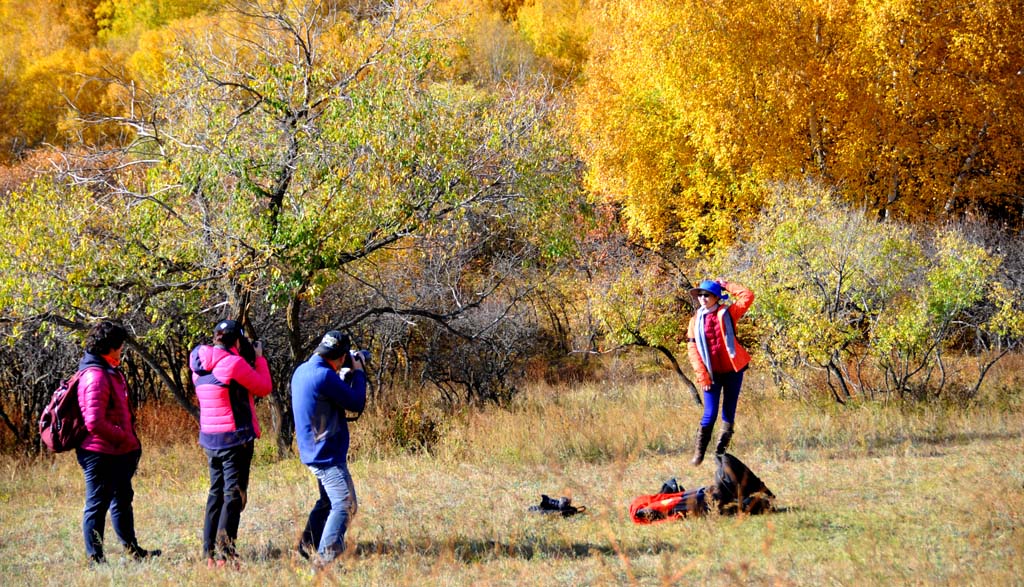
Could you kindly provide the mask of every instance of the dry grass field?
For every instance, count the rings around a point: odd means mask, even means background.
[[[162,558],[138,565],[120,556],[108,521],[108,565],[94,570],[85,565],[80,532],[83,480],[72,454],[28,460],[8,456],[0,460],[0,574],[5,585],[518,585],[1024,585],[1024,411],[1021,392],[1002,391],[969,408],[870,404],[845,407],[776,398],[750,383],[741,398],[733,451],[776,492],[782,510],[767,516],[729,518],[716,515],[639,527],[629,521],[627,506],[636,495],[653,493],[671,476],[689,488],[712,482],[712,461],[694,469],[687,464],[698,410],[669,378],[555,389],[529,389],[512,410],[491,409],[454,415],[442,425],[432,451],[397,451],[381,442],[382,418],[368,414],[352,427],[356,444],[351,467],[361,507],[349,534],[349,551],[336,566],[317,574],[292,549],[316,492],[312,476],[296,459],[274,461],[270,438],[258,442],[249,501],[240,532],[242,570],[208,570],[200,555],[200,536],[207,480],[204,454],[191,438],[191,424],[169,408],[142,414],[144,455],[135,483],[137,528],[143,547],[164,549]],[[568,519],[544,517],[527,511],[542,495],[569,495],[588,512]]]

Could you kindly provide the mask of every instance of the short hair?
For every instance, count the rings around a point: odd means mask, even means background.
[[[87,335],[85,345],[86,351],[93,355],[102,356],[122,347],[127,339],[127,331],[120,325],[107,319],[94,325],[89,331]]]

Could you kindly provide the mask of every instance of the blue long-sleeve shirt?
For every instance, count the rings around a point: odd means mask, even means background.
[[[345,464],[349,445],[349,433],[344,410],[359,412],[364,409],[366,401],[366,379],[363,371],[355,371],[351,384],[345,383],[324,358],[315,354],[311,358],[297,368],[291,381],[292,403],[298,448],[301,460],[304,464],[325,467]]]

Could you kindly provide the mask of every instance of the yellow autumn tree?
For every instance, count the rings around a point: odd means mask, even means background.
[[[184,19],[205,11],[216,11],[228,3],[224,0],[98,0],[94,13],[98,29],[99,39],[104,43],[122,46],[129,49],[133,47],[136,39],[147,31],[156,30],[177,20]]]
[[[733,161],[740,152],[728,142],[713,150],[707,148],[710,136],[730,136],[734,122],[717,116],[703,85],[717,77],[714,64],[690,28],[699,28],[699,23],[688,23],[686,2],[656,2],[652,3],[604,2],[593,10],[594,34],[590,43],[590,57],[577,101],[578,147],[588,166],[587,186],[596,196],[620,203],[628,229],[635,235],[656,244],[677,244],[696,252],[731,239],[734,217],[748,213],[754,199],[745,193],[752,184]]]
[[[574,76],[578,74],[587,57],[587,47],[592,31],[588,0],[534,0],[525,4],[517,11],[516,22],[519,30],[530,43],[536,53],[545,58],[560,77]]]
[[[54,141],[57,136],[56,126],[65,110],[66,100],[61,96],[56,79],[43,79],[43,75],[58,75],[63,68],[59,56],[62,52],[87,50],[94,40],[96,28],[90,17],[97,0],[81,0],[56,3],[45,0],[0,0],[0,124],[0,162],[9,161],[45,141]],[[56,69],[42,62],[59,65]]]
[[[98,118],[120,112],[126,98],[119,86],[131,77],[125,69],[125,58],[137,50],[138,39],[146,31],[159,29],[176,20],[224,5],[224,0],[61,0],[0,0],[0,118],[0,162],[11,161],[46,143],[82,142],[92,144],[122,138],[111,126],[94,124]],[[152,60],[145,65],[151,70],[159,71],[161,63]],[[158,53],[153,46],[147,46],[150,58]]]
[[[951,5],[941,2],[813,0],[779,3],[762,0],[661,0],[644,3],[609,0],[595,4],[591,55],[576,106],[580,153],[588,165],[588,186],[597,195],[620,203],[633,233],[657,243],[674,243],[698,252],[713,242],[728,241],[759,206],[765,182],[810,178],[839,188],[847,199],[880,214],[927,219],[970,210],[985,212],[1019,199],[1024,153],[1019,147],[1024,138],[1021,64],[1024,60],[1024,19],[1021,2],[980,2]]]
[[[857,109],[860,119],[849,139],[838,142],[836,156],[844,167],[841,174],[864,193],[866,205],[920,218],[977,210],[990,213],[1008,205],[1019,219],[1021,187],[1024,176],[1024,74],[1024,2],[984,0],[952,4],[938,0],[891,0],[857,3],[858,31],[849,43],[856,58],[858,81],[865,87],[874,108]]]

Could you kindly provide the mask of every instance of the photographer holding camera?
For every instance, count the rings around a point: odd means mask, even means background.
[[[345,549],[344,539],[350,517],[355,515],[357,508],[356,492],[347,465],[349,434],[345,411],[362,412],[366,402],[365,352],[352,352],[350,338],[345,334],[333,330],[326,333],[312,356],[295,370],[291,383],[293,411],[300,457],[318,480],[319,498],[309,515],[298,546],[299,553],[308,559],[315,549],[319,556],[318,564],[328,563]],[[349,370],[344,380],[338,371],[344,368]]]
[[[190,354],[190,367],[200,407],[200,427],[199,442],[207,454],[210,476],[210,485],[204,523],[203,552],[211,568],[230,564],[237,566],[238,556],[235,544],[242,510],[246,507],[250,468],[254,450],[254,442],[261,434],[255,411],[254,398],[267,396],[271,391],[272,383],[268,365],[260,341],[250,344],[243,334],[240,324],[233,320],[223,320],[214,327],[213,345],[199,345]],[[252,350],[252,362],[242,356],[243,345]]]

